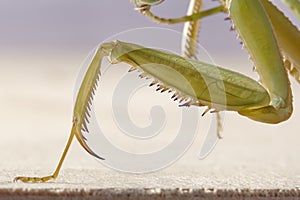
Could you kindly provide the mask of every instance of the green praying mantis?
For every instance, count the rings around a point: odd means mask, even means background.
[[[135,44],[118,41],[114,41],[101,44],[97,49],[86,73],[79,90],[74,108],[71,133],[58,165],[52,175],[43,177],[16,177],[14,181],[31,182],[45,182],[57,178],[63,162],[72,141],[75,136],[83,148],[89,153],[99,159],[103,159],[89,148],[82,133],[89,131],[87,126],[94,93],[100,77],[101,62],[104,57],[108,57],[111,64],[126,63],[131,66],[129,71],[138,70],[142,71],[141,77],[153,78],[151,85],[156,85],[161,92],[168,91],[174,92],[173,98],[187,101],[183,105],[207,106],[206,112],[212,109],[218,115],[218,111],[234,111],[253,120],[265,123],[276,124],[289,119],[293,110],[292,95],[288,73],[300,83],[300,32],[282,12],[268,0],[219,0],[220,5],[212,9],[202,10],[202,0],[191,0],[188,15],[183,17],[174,19],[160,18],[151,12],[151,7],[160,4],[164,0],[131,0],[137,10],[144,15],[160,23],[186,23],[186,30],[187,38],[182,56],[169,53],[145,47]],[[248,51],[251,58],[260,77],[259,82],[239,73],[197,60],[195,55],[200,19],[221,12],[228,13],[228,19],[232,20],[234,28]],[[300,0],[282,0],[290,9],[300,20]]]

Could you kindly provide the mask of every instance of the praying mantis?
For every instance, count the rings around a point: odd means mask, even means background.
[[[93,99],[93,96],[100,78],[101,61],[106,56],[112,64],[125,63],[130,65],[130,71],[139,70],[143,72],[140,76],[153,79],[152,85],[157,85],[159,91],[163,92],[167,91],[174,92],[173,99],[185,100],[184,106],[207,106],[206,112],[212,110],[218,115],[218,111],[232,111],[258,122],[273,124],[279,123],[289,119],[293,111],[292,94],[288,73],[300,83],[300,32],[282,12],[268,0],[219,0],[220,5],[212,9],[202,10],[202,0],[191,0],[188,15],[183,17],[174,19],[159,18],[150,11],[152,6],[158,5],[165,0],[131,0],[137,10],[144,15],[160,23],[186,23],[185,32],[187,39],[183,48],[183,56],[173,54],[145,47],[135,44],[119,41],[114,41],[101,44],[97,49],[90,63],[79,90],[74,108],[71,133],[57,167],[52,175],[43,177],[28,177],[22,176],[16,177],[14,181],[31,182],[46,182],[57,177],[74,136],[86,151],[99,159],[104,159],[92,151],[86,143],[83,132],[90,132],[87,126]],[[214,65],[202,62],[196,59],[196,47],[195,43],[197,39],[200,19],[221,12],[228,13],[228,19],[232,20],[233,25],[249,54],[260,77],[259,82],[239,73]],[[300,0],[281,0],[289,7],[300,20]]]

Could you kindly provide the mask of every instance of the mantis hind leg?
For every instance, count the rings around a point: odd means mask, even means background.
[[[224,8],[223,6],[218,6],[214,8],[199,12],[188,15],[178,18],[163,18],[158,16],[154,14],[150,11],[151,6],[146,6],[137,9],[142,13],[142,14],[150,18],[154,21],[160,23],[169,24],[184,23],[182,22],[194,21],[198,20],[207,16],[213,15],[213,14],[221,12],[225,9]]]

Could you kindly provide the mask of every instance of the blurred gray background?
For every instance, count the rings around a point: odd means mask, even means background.
[[[180,32],[183,25],[158,25],[138,13],[127,0],[91,0],[87,1],[77,0],[21,0],[0,0],[0,111],[1,136],[0,145],[1,151],[0,156],[3,180],[8,181],[16,175],[32,173],[29,169],[36,169],[45,173],[51,172],[55,165],[67,139],[71,125],[73,94],[74,85],[82,62],[91,50],[102,41],[116,34],[133,28],[150,27],[161,27],[173,29]],[[237,173],[242,173],[244,168],[260,165],[258,168],[253,168],[253,172],[261,170],[261,175],[272,167],[276,168],[274,177],[279,177],[284,185],[289,177],[294,177],[299,188],[299,143],[300,139],[299,132],[299,98],[300,90],[296,82],[292,80],[294,95],[295,112],[289,121],[276,125],[268,125],[255,122],[231,113],[227,114],[223,133],[224,139],[220,141],[215,150],[208,158],[202,161],[196,160],[204,135],[200,135],[185,156],[178,161],[177,168],[185,171],[186,167],[209,171],[210,167],[216,167],[221,175],[225,169],[242,169]],[[204,19],[201,28],[200,42],[210,54],[216,63],[247,74],[252,77],[257,78],[256,74],[252,71],[252,65],[245,50],[241,50],[241,46],[236,38],[236,33],[230,30],[231,22],[224,22],[225,14],[219,14]],[[105,168],[96,161],[74,142],[63,169],[83,169]],[[174,17],[183,16],[187,9],[188,1],[167,1],[152,10],[159,15],[166,17]],[[208,8],[218,4],[207,0],[204,7]],[[199,130],[206,129],[205,123],[201,123]],[[285,171],[288,167],[293,172],[291,176]],[[255,178],[252,185],[256,185]]]

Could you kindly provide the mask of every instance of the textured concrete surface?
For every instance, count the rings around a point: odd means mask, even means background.
[[[39,190],[35,189],[29,190],[24,190],[20,189],[14,190],[6,190],[0,191],[2,195],[0,199],[12,199],[16,198],[21,199],[147,199],[145,200],[152,199],[192,199],[229,199],[276,199],[296,199],[300,198],[300,194],[299,190],[251,190],[247,189],[241,190],[225,190],[203,189],[158,189],[154,188],[152,189],[92,189],[88,190],[80,189],[63,189],[65,190],[57,189],[45,189]]]
[[[300,198],[299,183],[299,170],[287,170],[287,172],[271,170],[261,171],[252,171],[246,167],[244,169],[228,170],[200,169],[196,171],[178,169],[174,171],[168,170],[151,174],[136,175],[126,174],[108,170],[90,169],[66,169],[61,172],[61,176],[56,180],[48,183],[38,184],[11,183],[13,177],[7,175],[20,174],[21,172],[11,171],[7,171],[0,177],[7,178],[1,183],[0,198],[7,199],[8,197],[13,199],[29,197],[39,199],[77,199],[86,198],[95,199],[100,197],[104,199],[191,199],[199,197],[210,199],[221,199],[225,198],[232,199],[238,198],[251,199],[285,199],[288,197],[292,199]],[[21,173],[32,174],[44,174],[46,170],[34,171],[24,171]]]

